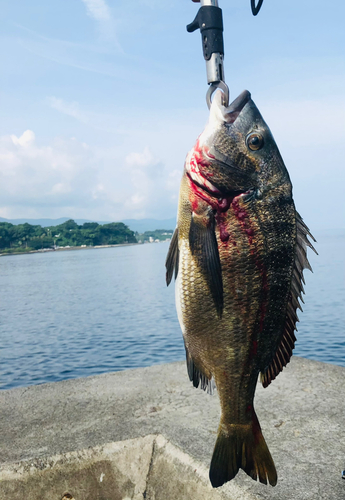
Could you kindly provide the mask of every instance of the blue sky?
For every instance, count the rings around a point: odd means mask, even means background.
[[[0,122],[0,216],[9,218],[64,217],[110,220],[150,217],[160,219],[172,217],[176,214],[179,183],[186,154],[204,127],[208,114],[205,98],[207,87],[199,33],[187,34],[185,27],[196,15],[198,5],[189,0],[30,0],[3,0],[0,14],[1,30],[0,56],[1,62],[0,100],[2,118]],[[296,206],[311,229],[345,227],[344,198],[345,96],[344,27],[345,7],[343,1],[293,0],[286,2],[265,0],[258,17],[252,17],[249,0],[220,0],[225,25],[225,75],[233,99],[247,87],[273,133],[292,178]]]

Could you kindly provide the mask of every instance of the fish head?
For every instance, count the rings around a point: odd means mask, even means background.
[[[278,185],[287,184],[291,187],[289,176],[272,134],[247,90],[243,91],[229,106],[224,106],[224,95],[221,90],[217,90],[212,101],[209,119],[207,126],[199,137],[195,146],[187,156],[186,163],[186,171],[192,182],[206,191],[212,196],[220,198],[246,192],[251,193],[256,192],[260,196]]]

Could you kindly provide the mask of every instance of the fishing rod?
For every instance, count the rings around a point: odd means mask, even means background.
[[[203,49],[203,53],[206,64],[207,82],[209,86],[206,96],[206,103],[210,109],[212,96],[216,89],[220,88],[224,94],[225,107],[229,105],[229,88],[225,82],[224,69],[224,55],[223,26],[222,11],[218,5],[218,0],[191,0],[196,3],[200,1],[201,6],[193,22],[187,25],[187,31],[192,32],[200,28]],[[251,7],[254,17],[258,14],[263,4],[263,0],[259,0],[257,5],[255,4],[256,0],[251,0]]]

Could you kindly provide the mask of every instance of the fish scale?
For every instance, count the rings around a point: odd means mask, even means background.
[[[296,312],[303,289],[303,269],[310,268],[307,258],[307,247],[314,249],[308,238],[311,234],[295,209],[290,178],[271,133],[252,100],[249,92],[245,91],[226,109],[223,103],[221,91],[217,91],[211,105],[209,122],[186,159],[180,190],[177,224],[167,256],[167,285],[175,272],[177,311],[185,343],[188,374],[193,385],[212,392],[214,381],[219,395],[221,414],[219,429],[210,467],[210,479],[213,486],[217,487],[232,479],[241,467],[253,479],[274,486],[277,481],[277,472],[260,427],[254,408],[254,396],[259,373],[264,387],[270,384],[289,361],[294,347],[297,316]]]

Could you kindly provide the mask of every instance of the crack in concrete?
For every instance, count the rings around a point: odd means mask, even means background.
[[[154,458],[156,451],[157,445],[156,440],[158,436],[156,435],[153,440],[152,445],[152,451],[150,459],[150,462],[148,470],[146,477],[145,485],[145,489],[143,493],[143,499],[146,500],[147,500],[147,492],[149,481],[150,476],[153,466]]]

